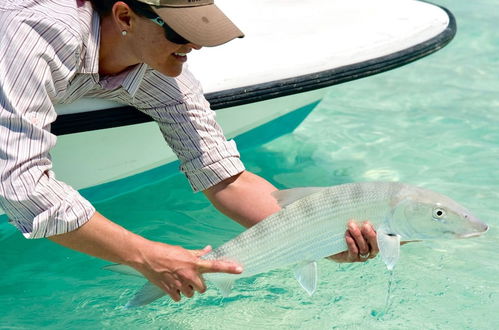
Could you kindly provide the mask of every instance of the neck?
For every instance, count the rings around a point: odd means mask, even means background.
[[[101,18],[99,54],[99,75],[116,75],[126,70],[126,69],[139,63],[131,54],[125,38],[121,34],[113,23],[111,16]]]

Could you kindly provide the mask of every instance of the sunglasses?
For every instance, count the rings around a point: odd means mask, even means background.
[[[149,8],[145,7],[146,5],[140,2],[135,1],[127,2],[136,13],[149,19],[160,26],[164,29],[166,39],[173,43],[182,45],[190,43],[190,42],[174,31],[171,27],[167,25],[165,21]]]
[[[190,43],[190,42],[174,31],[171,27],[166,24],[163,19],[158,16],[154,18],[148,18],[151,20],[155,23],[164,28],[165,36],[170,42],[182,45]]]

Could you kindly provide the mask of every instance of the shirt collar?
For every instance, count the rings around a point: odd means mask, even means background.
[[[84,48],[81,68],[79,71],[80,73],[89,74],[98,74],[99,62],[99,54],[100,32],[100,18],[96,11],[91,10],[91,15],[90,26],[87,25],[90,33],[87,39],[83,38],[83,46]],[[82,10],[86,10],[88,6],[91,6],[90,2],[87,1],[85,6],[83,6]],[[79,17],[83,17],[86,15],[82,15]]]
[[[120,86],[133,97],[139,88],[143,77],[147,69],[147,65],[143,64],[138,64],[116,75],[108,76],[102,76],[99,82],[102,88],[109,90],[113,90],[120,87]]]
[[[128,71],[127,75],[124,78],[121,84],[126,91],[133,97],[139,88],[141,82],[148,67],[147,65],[142,63],[135,66],[135,67]]]

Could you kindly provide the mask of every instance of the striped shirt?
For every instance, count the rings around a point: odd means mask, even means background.
[[[52,170],[50,151],[56,143],[56,136],[50,133],[50,126],[57,116],[54,105],[72,102],[81,97],[99,97],[131,105],[150,116],[157,122],[165,139],[181,161],[181,167],[195,191],[205,190],[215,184],[244,170],[235,143],[226,140],[204,95],[199,83],[187,69],[179,77],[173,78],[162,75],[142,63],[123,73],[112,77],[100,77],[98,73],[98,60],[100,29],[99,17],[92,9],[90,2],[82,0],[1,0],[0,5],[0,207],[6,212],[10,221],[28,238],[46,237],[71,231],[83,225],[95,212],[94,207],[69,185],[57,180]]]

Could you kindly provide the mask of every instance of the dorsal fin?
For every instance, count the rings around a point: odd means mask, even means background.
[[[272,196],[277,200],[278,204],[282,207],[284,207],[300,199],[304,198],[308,196],[326,189],[325,187],[305,187],[301,188],[295,188],[283,190],[272,192]]]

